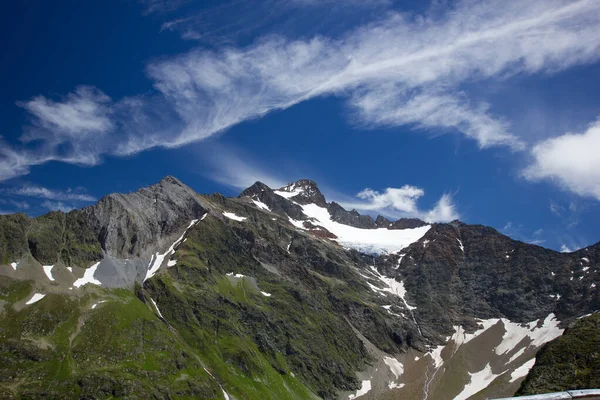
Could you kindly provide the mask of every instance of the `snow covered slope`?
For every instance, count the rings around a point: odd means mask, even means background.
[[[376,254],[395,253],[401,250],[422,238],[432,226],[428,225],[412,229],[393,230],[385,228],[371,229],[363,229],[350,226],[333,221],[327,209],[314,204],[302,205],[303,212],[311,219],[312,224],[323,227],[336,236],[336,241],[341,245],[347,248],[355,249],[368,254]],[[293,224],[304,229],[303,222],[290,219]]]

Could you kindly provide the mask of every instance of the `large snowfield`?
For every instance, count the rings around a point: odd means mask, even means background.
[[[336,241],[341,245],[348,248],[352,248],[370,254],[378,254],[395,253],[405,248],[411,244],[421,239],[431,227],[430,225],[412,229],[391,230],[386,228],[368,229],[357,228],[333,221],[327,209],[314,204],[302,205],[303,212],[316,221],[311,221],[313,224],[322,226],[337,237]],[[290,219],[293,224],[302,228],[302,221],[297,221]]]

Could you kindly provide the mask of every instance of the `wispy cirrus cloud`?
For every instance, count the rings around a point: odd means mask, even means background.
[[[73,210],[74,208],[73,206],[66,204],[61,201],[55,201],[45,200],[41,205],[45,208],[52,211],[60,211],[66,213]]]
[[[139,2],[142,6],[145,14],[164,13],[176,10],[180,8],[190,2],[190,0],[139,0]]]
[[[30,208],[30,204],[28,202],[24,201],[18,201],[10,199],[0,199],[0,204],[5,205],[3,206],[9,205],[7,206],[13,207],[20,211],[27,210]]]
[[[38,186],[24,185],[19,187],[6,189],[1,189],[4,193],[16,196],[33,197],[50,200],[71,201],[91,202],[96,201],[96,198],[88,194],[76,190],[68,189],[65,191],[58,191]]]
[[[315,97],[334,96],[347,101],[354,122],[367,127],[408,125],[427,132],[460,132],[483,148],[502,146],[515,150],[524,149],[525,140],[514,135],[507,120],[493,112],[489,105],[472,100],[461,88],[464,84],[490,79],[505,80],[516,74],[552,74],[574,66],[597,61],[600,56],[600,36],[596,34],[600,21],[600,10],[595,1],[536,0],[525,2],[510,0],[498,7],[496,1],[460,1],[442,12],[416,16],[390,11],[380,19],[335,36],[314,36],[294,40],[279,36],[266,35],[243,47],[224,45],[214,50],[199,47],[187,53],[154,61],[147,66],[147,73],[154,83],[155,93],[116,100],[110,99],[98,89],[86,87],[57,100],[39,96],[19,104],[33,116],[32,125],[24,132],[22,146],[0,150],[0,180],[26,174],[31,166],[56,161],[87,165],[100,163],[104,155],[130,155],[155,147],[178,147],[208,138],[244,121],[259,118],[270,112],[287,108]],[[28,140],[36,138],[37,148],[27,147]],[[159,2],[150,1],[149,9]]]
[[[28,111],[32,117],[33,126],[20,137],[22,141],[31,141],[46,138],[48,132],[53,133],[52,137],[58,140],[73,140],[81,136],[102,134],[111,131],[114,127],[110,116],[111,110],[109,106],[110,98],[98,89],[88,86],[78,86],[74,92],[67,95],[64,99],[57,101],[41,96],[37,96],[25,102],[18,102],[17,104]]]
[[[279,188],[284,186],[289,182],[289,177],[285,177],[286,173],[282,171],[277,171],[271,170],[261,164],[260,160],[254,158],[247,154],[242,150],[237,148],[211,143],[209,147],[200,152],[203,164],[200,173],[206,177],[214,181],[229,187],[241,190],[245,189],[258,181],[262,182],[272,188]]]

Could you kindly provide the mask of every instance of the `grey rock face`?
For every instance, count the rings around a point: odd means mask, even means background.
[[[148,257],[154,252],[171,242],[193,219],[199,219],[207,210],[202,201],[192,189],[182,183],[174,177],[168,176],[156,184],[129,194],[112,194],[103,198],[96,204],[82,210],[87,216],[89,223],[97,233],[103,249],[112,256],[120,258],[137,257]]]

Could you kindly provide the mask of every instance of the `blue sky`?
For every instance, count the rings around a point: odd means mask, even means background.
[[[489,0],[442,1],[274,0],[252,1],[135,0],[42,2],[32,0],[0,5],[2,47],[0,109],[0,212],[39,215],[53,209],[67,210],[90,204],[108,193],[132,191],[172,174],[202,193],[220,192],[232,196],[258,179],[275,187],[302,177],[316,180],[328,198],[367,213],[441,221],[458,218],[469,223],[489,225],[514,238],[560,250],[580,248],[599,241],[600,159],[600,5],[595,0],[543,0],[494,2]]]

